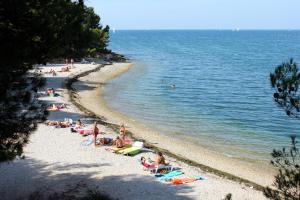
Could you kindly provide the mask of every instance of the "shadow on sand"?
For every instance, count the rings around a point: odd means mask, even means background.
[[[23,160],[17,160],[12,163],[0,163],[0,176],[2,177],[0,181],[0,194],[2,200],[15,199],[54,199],[58,199],[72,199],[85,195],[88,189],[95,189],[110,196],[114,199],[141,199],[145,200],[156,199],[175,199],[188,200],[192,197],[182,196],[183,194],[192,192],[192,188],[188,185],[176,186],[169,185],[158,181],[152,176],[144,176],[136,174],[120,175],[116,175],[101,177],[95,175],[101,173],[101,168],[106,167],[110,167],[110,163],[94,163],[86,164],[74,163],[70,164],[56,163],[48,163],[28,158]]]

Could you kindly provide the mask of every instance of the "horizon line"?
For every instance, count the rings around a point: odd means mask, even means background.
[[[119,29],[111,27],[110,26],[110,31],[114,30],[125,31],[132,31],[130,30],[136,31],[140,30],[141,31],[152,31],[169,30],[173,30],[177,31],[184,30],[195,30],[212,31],[300,31],[300,28],[294,29],[288,28],[290,29],[278,29],[280,28],[274,29],[260,29],[244,28],[246,29],[240,28],[223,28],[225,29],[211,28],[206,29],[198,28],[189,28],[185,29],[177,28],[155,28],[151,29],[147,28],[130,28],[122,29],[124,28]]]

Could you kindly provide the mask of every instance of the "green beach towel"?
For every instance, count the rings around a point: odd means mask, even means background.
[[[132,156],[136,155],[140,152],[141,148],[139,147],[129,147],[131,148],[127,148],[118,152],[118,153],[126,155],[131,155]]]
[[[115,153],[120,153],[120,151],[127,149],[131,147],[131,145],[125,145],[124,147],[120,148],[115,147],[107,148],[105,149],[111,151]]]

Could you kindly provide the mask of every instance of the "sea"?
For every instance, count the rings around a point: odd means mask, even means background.
[[[270,84],[269,76],[279,64],[292,58],[300,64],[300,31],[292,30],[244,30],[239,31],[225,30],[118,30],[111,33],[109,48],[116,52],[124,55],[134,63],[133,67],[127,72],[109,82],[106,86],[104,92],[104,97],[111,108],[163,134],[189,141],[226,156],[255,162],[256,161],[269,162],[272,150],[290,146],[290,135],[297,135],[300,142],[300,120],[288,117],[282,109],[273,100],[273,90]]]

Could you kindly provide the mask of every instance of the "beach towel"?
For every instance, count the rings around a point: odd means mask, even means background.
[[[93,139],[91,138],[89,139],[84,140],[81,142],[81,146],[88,146],[92,144],[93,143]]]
[[[118,153],[122,154],[127,155],[133,156],[138,154],[142,148],[140,147],[136,147],[132,146],[134,147],[130,147],[119,151]]]
[[[113,153],[118,153],[122,150],[124,150],[131,147],[132,146],[126,145],[125,146],[121,148],[115,147],[111,147],[105,148],[105,150],[115,152]]]
[[[183,172],[181,171],[171,171],[171,172],[164,174],[158,175],[154,175],[156,176],[158,180],[163,181],[164,181],[173,177],[178,176],[183,174]]]
[[[47,94],[51,97],[57,97],[59,95],[56,93],[49,93]]]
[[[166,179],[166,181],[170,181],[172,184],[177,185],[188,183],[189,183],[199,180],[204,180],[204,178],[200,176],[196,176],[194,177],[190,177],[176,178]]]

